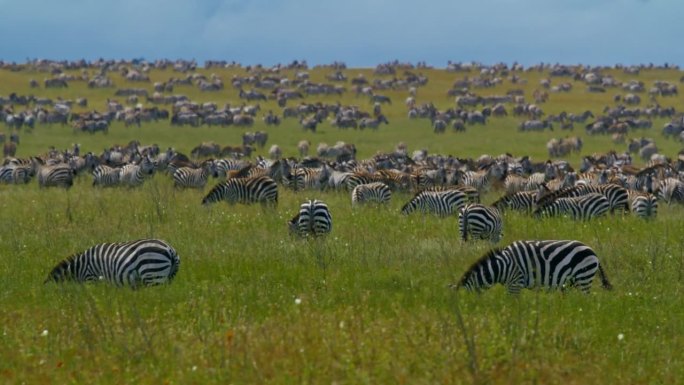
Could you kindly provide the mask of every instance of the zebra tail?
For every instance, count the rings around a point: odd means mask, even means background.
[[[602,285],[603,288],[607,290],[612,290],[613,286],[612,285],[609,281],[601,265],[599,263],[599,273]]]

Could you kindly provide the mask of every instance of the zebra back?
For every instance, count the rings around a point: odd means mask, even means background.
[[[219,201],[224,200],[231,204],[239,203],[246,204],[257,203],[277,205],[278,197],[278,191],[276,182],[272,179],[266,176],[259,176],[257,177],[231,179],[217,184],[202,200],[202,204],[205,205]]]
[[[545,203],[544,205],[539,204],[533,215],[537,217],[544,215],[554,216],[565,215],[570,215],[572,219],[579,220],[588,220],[602,215],[609,211],[610,206],[608,199],[603,195],[596,193],[592,193],[576,197],[564,198],[559,198],[554,201]]]
[[[465,204],[466,196],[463,192],[456,190],[447,190],[443,191],[423,191],[419,192],[407,203],[401,209],[402,214],[407,215],[418,209],[424,213],[429,213],[444,217],[452,214],[461,208]]]
[[[392,193],[389,186],[381,182],[373,182],[375,183],[364,184],[356,186],[351,193],[352,205],[362,204],[370,202],[374,202],[383,204],[388,203],[391,199]]]

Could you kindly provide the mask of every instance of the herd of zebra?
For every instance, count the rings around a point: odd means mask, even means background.
[[[270,160],[257,157],[254,163],[241,159],[207,159],[198,163],[175,151],[159,152],[136,145],[124,157],[128,162],[112,161],[112,154],[92,155],[56,154],[66,158],[59,162],[53,158],[7,159],[0,174],[23,172],[27,178],[37,174],[40,187],[70,187],[77,172],[91,168],[95,186],[139,186],[160,169],[170,174],[176,188],[204,188],[210,177],[222,179],[203,197],[202,205],[220,202],[277,206],[279,188],[301,191],[340,190],[351,194],[351,206],[358,207],[368,204],[387,205],[395,193],[414,193],[400,211],[406,215],[416,212],[444,217],[458,216],[459,233],[462,240],[481,239],[497,243],[503,238],[504,210],[517,210],[529,213],[536,217],[565,216],[575,220],[590,220],[609,212],[618,215],[630,211],[639,217],[652,218],[657,215],[658,202],[684,203],[683,158],[673,163],[653,164],[641,169],[619,162],[611,154],[586,158],[582,168],[576,172],[566,161],[533,162],[527,157],[517,158],[507,154],[495,157],[485,155],[476,160],[437,155],[410,157],[404,153],[379,154],[369,159],[335,163],[316,158]],[[593,249],[577,241],[518,241],[504,248],[492,250],[470,268],[456,287],[478,290],[502,282],[512,294],[524,287],[562,288],[573,286],[587,292],[597,271],[605,288],[611,288]],[[169,244],[160,240],[141,240],[127,243],[97,245],[58,264],[50,273],[48,281],[71,279],[79,281],[102,280],[133,287],[169,282],[178,271],[179,257]],[[301,204],[297,213],[287,224],[292,233],[307,239],[326,235],[332,231],[333,223],[329,207],[323,200],[313,199]],[[505,191],[492,205],[481,204],[481,195],[491,191]]]

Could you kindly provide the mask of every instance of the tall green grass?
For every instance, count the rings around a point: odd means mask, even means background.
[[[593,246],[615,288],[606,292],[596,284],[591,294],[526,291],[514,298],[499,286],[481,295],[447,289],[492,245],[483,242],[461,243],[456,219],[416,215],[403,217],[398,210],[411,196],[396,192],[389,207],[352,209],[348,193],[281,190],[277,209],[223,204],[201,207],[202,191],[175,191],[169,176],[158,174],[137,189],[95,189],[88,175],[79,176],[72,190],[39,189],[36,184],[0,187],[0,382],[5,383],[350,383],[449,383],[675,384],[684,379],[684,316],[681,303],[684,268],[683,207],[661,205],[657,219],[646,222],[630,216],[612,216],[585,223],[561,219],[534,220],[518,213],[505,213],[503,246],[518,239],[576,239]],[[303,133],[294,121],[268,130],[271,143],[279,143],[288,155],[294,155],[297,140],[356,142],[360,158],[391,149],[403,140],[413,149],[427,147],[430,151],[465,156],[510,152],[546,160],[544,142],[559,133],[521,134],[515,130],[516,118],[501,119],[461,134],[434,135],[426,122],[405,120],[400,91],[391,91],[395,104],[385,108],[392,123],[376,132],[338,131],[324,124],[318,133]],[[97,243],[128,240],[155,236],[169,241],[181,255],[180,273],[170,285],[135,291],[103,285],[43,284],[49,270],[60,260]],[[242,128],[179,128],[157,123],[133,129],[115,123],[108,135],[74,135],[69,127],[37,127],[32,134],[22,133],[21,157],[80,142],[84,150],[100,151],[105,147],[133,139],[188,151],[202,140],[214,140],[223,144],[238,143]],[[330,237],[308,242],[289,236],[286,224],[305,198],[323,199],[331,209],[335,226]],[[419,90],[419,102],[432,99],[444,108],[453,103],[444,96],[449,84],[460,75],[431,71],[429,87]],[[542,107],[548,111],[577,111],[608,102],[610,95],[584,97],[580,85],[563,106],[552,101]],[[84,95],[100,110],[109,91],[90,90],[73,82],[68,91],[39,91],[52,97]],[[45,75],[1,72],[0,95],[29,84],[27,78]],[[234,89],[211,95],[178,88],[198,100],[237,101]],[[587,153],[611,149],[608,137],[585,138]],[[668,155],[673,155],[679,144],[660,140],[656,129],[644,133],[655,137]],[[542,74],[526,73],[530,92]],[[176,73],[152,72],[152,78],[165,80]],[[367,103],[346,94],[342,102]],[[507,83],[498,89],[483,92],[499,93],[514,86]],[[483,199],[488,204],[498,197],[493,192]],[[675,79],[675,71],[657,74]],[[314,81],[324,73],[313,72]],[[570,158],[576,166],[579,155]]]

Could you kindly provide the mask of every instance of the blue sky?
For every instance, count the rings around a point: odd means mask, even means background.
[[[601,64],[670,63],[684,65],[684,53],[680,41],[684,1],[678,0],[447,0],[421,1],[389,0],[206,0],[198,1],[176,0],[0,0],[0,59],[20,62],[30,58],[72,59],[121,58],[168,58],[236,60],[245,64],[261,63],[268,65],[306,58],[309,64],[325,64],[339,59],[351,66],[369,66],[395,59],[412,62],[421,61],[443,68],[448,60],[534,64],[539,62]]]

